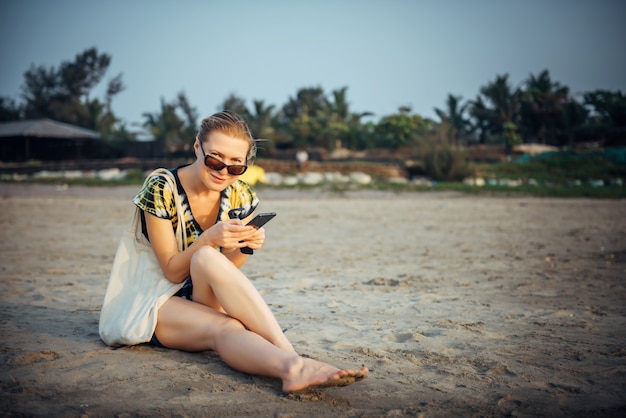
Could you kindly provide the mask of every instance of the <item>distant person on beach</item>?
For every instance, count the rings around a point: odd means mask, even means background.
[[[283,392],[295,392],[315,388],[349,385],[368,376],[368,368],[342,369],[297,354],[261,295],[240,269],[249,256],[239,250],[245,246],[258,251],[265,241],[265,229],[244,225],[252,218],[259,201],[253,189],[239,179],[256,153],[256,144],[244,120],[234,112],[222,111],[203,120],[193,146],[195,157],[193,163],[172,170],[185,213],[176,213],[173,192],[163,176],[152,176],[132,202],[141,209],[143,233],[149,241],[165,277],[173,283],[184,283],[183,287],[160,307],[151,343],[155,346],[193,352],[215,350],[230,367],[245,373],[280,378]],[[187,233],[187,249],[178,249],[175,232],[178,216],[183,216]],[[229,218],[228,211],[242,207],[243,219]]]
[[[303,171],[307,168],[306,167],[309,157],[308,152],[304,149],[299,149],[296,153],[296,159],[297,167],[299,171]]]

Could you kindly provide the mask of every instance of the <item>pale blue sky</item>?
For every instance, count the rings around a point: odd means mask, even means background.
[[[325,0],[305,1],[259,0],[207,1],[111,0],[103,1],[69,0],[1,0],[0,9],[0,95],[18,98],[24,74],[31,64],[55,66],[92,46],[112,56],[112,63],[106,75],[106,81],[121,72],[127,88],[114,99],[113,110],[129,124],[145,121],[141,113],[159,111],[161,97],[170,102],[182,90],[203,117],[213,113],[231,92],[247,100],[249,106],[258,99],[280,107],[302,87],[322,87],[327,94],[346,85],[348,100],[354,112],[372,111],[379,117],[395,113],[399,106],[412,106],[415,113],[434,118],[433,107],[444,108],[448,93],[472,100],[479,92],[480,87],[495,79],[496,75],[508,73],[514,85],[547,68],[554,80],[570,87],[573,93],[599,89],[626,91],[626,24],[626,1],[616,0]],[[95,95],[102,97],[105,82]]]

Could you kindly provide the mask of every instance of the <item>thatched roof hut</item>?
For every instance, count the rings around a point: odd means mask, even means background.
[[[86,143],[99,139],[100,135],[94,131],[68,124],[48,119],[27,120],[8,122],[0,122],[0,160],[6,162],[36,160],[48,161],[53,160],[64,160],[81,159],[82,151]]]

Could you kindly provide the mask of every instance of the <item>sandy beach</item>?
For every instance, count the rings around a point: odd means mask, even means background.
[[[145,345],[112,349],[101,342],[98,333],[99,312],[118,239],[130,218],[135,187],[87,187],[0,183],[0,416],[123,417],[479,417],[611,417],[626,416],[626,201],[513,197],[480,197],[451,193],[352,192],[343,194],[260,189],[261,209],[279,214],[266,228],[266,244],[243,268],[267,300],[298,352],[342,367],[369,366],[370,378],[348,387],[327,389],[303,395],[283,395],[278,380],[244,375],[229,368],[213,352],[185,353]]]

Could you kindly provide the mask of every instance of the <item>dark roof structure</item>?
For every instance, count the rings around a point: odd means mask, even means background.
[[[28,120],[9,122],[0,122],[0,138],[10,138],[21,137],[42,138],[85,139],[98,139],[100,136],[97,132],[87,129],[64,123],[48,119],[41,119],[39,120]]]
[[[52,160],[69,160],[82,159],[89,153],[95,142],[99,142],[100,136],[98,132],[49,119],[41,119],[6,122],[0,122],[0,161],[7,162],[19,162],[33,160],[47,161]]]

